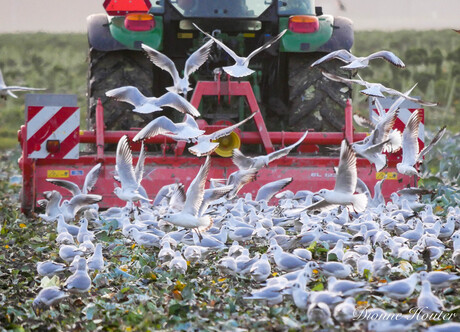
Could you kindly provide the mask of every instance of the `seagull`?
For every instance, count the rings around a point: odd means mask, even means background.
[[[84,252],[80,249],[77,247],[73,245],[64,245],[60,247],[59,251],[59,255],[64,261],[69,262],[73,261],[74,257],[78,255],[83,256]]]
[[[419,278],[418,274],[414,273],[409,277],[405,279],[393,281],[389,283],[378,288],[377,291],[383,293],[387,296],[393,299],[399,300],[403,300],[411,296],[414,291]]]
[[[54,261],[47,260],[49,261],[39,262],[37,264],[37,271],[39,275],[44,276],[51,277],[58,273],[66,270],[67,268],[65,264],[53,262]]]
[[[271,266],[268,260],[268,258],[267,254],[263,254],[260,259],[251,266],[250,273],[254,280],[258,282],[262,282],[267,280],[271,273]]]
[[[171,246],[169,242],[164,242],[160,251],[158,254],[158,259],[162,262],[164,262],[172,260],[174,258],[175,254],[174,250],[171,249]]]
[[[180,140],[191,141],[195,139],[201,135],[205,133],[205,131],[198,128],[198,124],[196,122],[193,117],[187,114],[184,121],[180,123],[175,123],[171,120],[165,116],[161,116],[153,120],[137,133],[133,139],[134,143],[135,142],[159,135],[164,135],[172,138],[176,140]]]
[[[268,167],[268,164],[273,161],[288,155],[290,151],[303,142],[309,132],[307,130],[303,135],[298,141],[293,144],[264,156],[250,157],[245,156],[239,149],[234,149],[232,159],[233,162],[240,170],[254,168],[258,170],[265,166]]]
[[[32,91],[47,90],[44,88],[35,88],[16,86],[7,86],[4,81],[3,75],[1,69],[0,71],[0,98],[5,99],[6,101],[7,95],[8,95],[14,98],[19,98],[11,91]]]
[[[201,237],[200,231],[205,231],[211,227],[213,223],[212,219],[209,215],[199,216],[198,212],[201,206],[203,200],[206,180],[211,164],[211,160],[208,155],[205,162],[200,168],[198,173],[191,183],[187,191],[185,205],[182,211],[178,213],[168,213],[161,217],[162,219],[174,225],[197,230]]]
[[[286,289],[284,288],[288,285],[281,285],[277,284],[279,285],[268,286],[251,292],[251,296],[246,296],[242,298],[248,300],[263,300],[267,301],[267,304],[271,306],[272,305],[278,304],[282,302],[283,300],[283,291]]]
[[[286,178],[275,181],[270,182],[262,186],[258,191],[256,196],[255,201],[270,201],[271,198],[278,192],[284,188],[288,185],[293,181],[293,177],[288,177],[290,178]]]
[[[280,270],[289,272],[301,269],[308,263],[307,261],[302,259],[295,255],[287,252],[284,252],[282,248],[278,245],[274,244],[267,250],[267,254],[273,254],[274,262],[275,260],[276,265]]]
[[[420,276],[421,280],[427,280],[431,283],[432,288],[437,289],[447,288],[453,282],[460,280],[460,276],[447,273],[448,272],[438,271],[433,271],[429,272],[423,271],[421,273],[420,271]]]
[[[94,270],[100,271],[103,269],[105,264],[102,252],[102,244],[97,242],[94,253],[87,261],[87,265],[89,270],[92,271],[96,271]]]
[[[176,251],[174,257],[169,263],[169,268],[177,271],[184,275],[187,270],[187,264],[186,260],[182,257],[182,255],[180,251]]]
[[[377,59],[383,59],[395,66],[401,68],[406,67],[402,60],[393,53],[389,51],[384,50],[373,53],[366,57],[357,57],[352,54],[348,51],[344,49],[340,49],[342,50],[333,51],[311,64],[311,68],[322,63],[333,59],[337,59],[348,64],[340,68],[351,70],[364,68],[368,66],[370,60]]]
[[[85,178],[85,180],[82,188],[80,189],[78,185],[73,182],[67,180],[57,179],[53,179],[49,178],[45,180],[47,181],[61,187],[62,187],[68,190],[75,196],[82,194],[88,194],[94,187],[98,179],[99,175],[101,171],[102,164],[98,163],[89,171]]]
[[[229,135],[237,128],[249,120],[253,118],[256,113],[252,113],[252,114],[240,122],[226,128],[221,129],[214,132],[208,135],[202,135],[197,137],[197,144],[193,146],[188,149],[191,153],[199,157],[208,155],[214,152],[219,146],[219,142],[214,142],[218,139]]]
[[[81,293],[88,292],[91,287],[91,280],[87,272],[87,263],[85,258],[80,258],[77,264],[77,269],[74,274],[69,277],[66,281],[63,288],[70,292],[79,292]]]
[[[230,174],[227,180],[226,185],[228,186],[232,185],[232,190],[228,193],[226,197],[230,200],[236,197],[238,193],[242,188],[242,187],[250,182],[255,180],[258,170],[255,168],[250,168],[248,169],[241,169]]]
[[[145,114],[162,111],[162,107],[171,107],[185,114],[189,114],[195,117],[201,116],[197,109],[184,98],[174,92],[168,92],[157,98],[155,97],[145,97],[135,86],[125,86],[119,88],[113,89],[106,92],[106,96],[111,97],[118,101],[126,102],[134,106],[133,111],[138,113]]]
[[[372,332],[402,332],[411,330],[413,326],[419,323],[419,318],[415,315],[411,314],[405,315],[392,316],[391,313],[384,313],[383,316],[377,316],[380,317],[384,317],[376,320],[370,320],[368,324],[367,331]],[[388,316],[390,318],[383,319]]]
[[[47,196],[49,200],[45,210],[45,214],[39,214],[39,217],[49,222],[57,219],[59,215],[63,215],[65,221],[70,221],[74,219],[76,214],[83,208],[89,207],[88,205],[96,203],[102,200],[102,196],[98,195],[90,194],[82,194],[72,197],[70,201],[66,200],[61,203],[62,195],[57,191],[54,190]]]
[[[403,148],[402,155],[402,161],[396,165],[398,172],[405,175],[419,175],[418,171],[413,167],[417,164],[422,162],[423,158],[443,136],[446,130],[446,126],[443,127],[435,136],[432,141],[419,152],[418,135],[421,116],[417,109],[410,116],[403,132],[403,140],[402,144]]]
[[[338,167],[335,186],[333,190],[323,189],[316,194],[323,198],[323,199],[307,207],[306,210],[325,210],[332,209],[340,205],[351,205],[356,212],[363,212],[366,208],[368,201],[366,194],[354,194],[356,189],[357,179],[356,156],[351,146],[345,138],[341,144],[339,167]]]
[[[334,309],[333,313],[333,317],[338,321],[342,323],[346,323],[350,322],[354,319],[356,318],[356,302],[354,298],[353,297],[349,297],[345,299],[345,301],[337,305]]]
[[[437,103],[423,101],[423,100],[411,97],[399,91],[386,87],[379,83],[371,83],[364,80],[358,75],[359,79],[350,79],[338,76],[334,74],[328,73],[323,71],[322,74],[327,78],[331,80],[339,82],[348,84],[355,83],[366,87],[366,89],[359,91],[362,93],[369,96],[381,98],[385,97],[382,93],[386,93],[398,96],[403,97],[408,100],[412,101],[418,104],[426,106],[436,106]]]
[[[189,76],[205,63],[209,55],[213,41],[212,39],[207,42],[189,56],[185,63],[184,74],[183,78],[180,78],[178,71],[174,63],[170,58],[156,50],[144,44],[141,44],[142,49],[146,52],[151,61],[157,66],[163,70],[167,71],[173,79],[174,85],[166,88],[168,91],[187,96],[187,92],[193,90],[190,87]]]
[[[82,218],[79,223],[80,223],[80,227],[77,236],[77,241],[80,242],[80,243],[84,241],[84,237],[87,236],[88,236],[90,240],[94,240],[95,238],[94,232],[88,230],[88,221],[86,218]]]
[[[331,313],[330,309],[328,305],[322,302],[315,302],[310,304],[307,311],[307,315],[308,321],[312,321],[317,323],[321,325],[322,326],[333,326],[334,324],[331,318]]]
[[[116,157],[116,164],[115,168],[119,179],[121,183],[121,187],[115,187],[114,193],[122,200],[130,202],[135,202],[141,200],[145,200],[149,201],[148,198],[141,195],[138,190],[142,178],[140,175],[137,179],[133,166],[132,153],[130,147],[128,143],[128,137],[125,135],[120,138],[117,146]]]
[[[264,50],[269,48],[275,43],[286,33],[287,29],[284,30],[271,40],[260,47],[253,51],[246,57],[240,57],[232,50],[222,42],[216,38],[200,29],[197,25],[193,23],[193,26],[215,42],[217,44],[229,55],[234,59],[236,63],[231,66],[226,66],[222,69],[228,74],[233,77],[244,77],[252,74],[254,71],[248,68],[249,62],[254,56]]]
[[[444,310],[443,302],[436,296],[432,293],[431,288],[431,283],[427,280],[422,280],[422,288],[419,296],[417,300],[417,307],[424,313],[440,312]]]
[[[34,310],[38,315],[41,309],[49,307],[63,299],[69,296],[68,294],[57,286],[53,286],[42,289],[34,300],[32,304]]]
[[[160,238],[157,236],[151,233],[143,232],[140,231],[136,228],[131,228],[129,231],[129,235],[133,237],[135,241],[138,245],[142,245],[146,247],[150,247],[152,246],[159,247],[160,245]]]

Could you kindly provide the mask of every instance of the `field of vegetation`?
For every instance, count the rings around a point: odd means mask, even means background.
[[[421,96],[426,100],[439,102],[439,106],[426,109],[426,125],[434,130],[447,123],[448,129],[453,132],[460,131],[460,123],[456,120],[460,115],[460,36],[451,30],[434,31],[356,32],[353,53],[361,56],[383,49],[391,50],[403,59],[407,66],[402,70],[387,64],[382,60],[375,61],[370,68],[360,72],[363,78],[371,82],[378,82],[404,92],[418,82],[413,94]],[[52,34],[38,33],[36,34],[0,34],[0,68],[7,84],[47,88],[46,93],[60,93],[77,94],[78,103],[82,110],[82,120],[86,111],[86,81],[88,48],[86,34]],[[17,141],[17,130],[24,122],[24,97],[18,99],[10,98],[6,101],[0,100],[0,149],[14,146]],[[353,100],[355,110],[365,115],[368,107],[366,97],[354,89]]]

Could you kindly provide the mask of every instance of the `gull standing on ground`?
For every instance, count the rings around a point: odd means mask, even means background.
[[[49,307],[58,302],[64,298],[68,297],[68,294],[57,286],[53,286],[42,289],[34,300],[32,304],[34,311],[38,314],[41,309]]]
[[[256,281],[261,282],[266,281],[266,279],[270,276],[271,272],[271,266],[268,260],[268,258],[267,254],[263,254],[259,260],[251,266],[250,273],[251,275]]]
[[[113,89],[106,92],[106,96],[111,97],[118,101],[126,102],[134,106],[133,111],[142,114],[146,114],[163,111],[162,107],[171,107],[185,114],[189,114],[195,117],[201,116],[197,109],[184,98],[174,92],[168,92],[157,98],[155,97],[145,97],[135,86],[125,86],[119,88]]]
[[[193,154],[199,157],[208,155],[214,152],[219,146],[219,142],[213,142],[221,138],[230,135],[235,129],[249,120],[253,118],[256,113],[252,113],[252,114],[240,122],[225,128],[216,131],[208,135],[202,135],[197,137],[197,144],[188,148],[189,151]]]
[[[340,49],[342,50],[333,51],[314,62],[311,67],[321,64],[323,62],[328,61],[333,59],[337,59],[348,64],[340,68],[351,70],[364,68],[368,66],[370,60],[377,59],[383,59],[395,66],[401,68],[406,67],[402,60],[393,53],[389,51],[384,50],[373,53],[368,56],[364,57],[359,57],[355,56],[345,49]]]
[[[3,75],[1,69],[0,71],[0,98],[5,99],[6,101],[7,95],[8,95],[14,98],[19,98],[11,91],[32,91],[47,90],[44,88],[34,88],[18,86],[7,86],[4,81]]]
[[[351,146],[346,139],[341,142],[341,145],[339,167],[338,167],[335,186],[333,190],[323,189],[318,192],[317,195],[321,196],[323,199],[307,207],[307,210],[323,210],[332,209],[340,205],[350,206],[357,212],[363,212],[366,208],[368,201],[367,197],[364,193],[360,194],[354,194],[356,189],[357,179],[356,156]]]
[[[449,287],[450,284],[455,281],[460,280],[460,276],[447,273],[448,272],[440,271],[433,271],[429,272],[424,271],[420,272],[420,276],[421,280],[428,280],[430,283],[433,289],[440,289]]]
[[[91,287],[91,280],[88,274],[87,269],[87,264],[86,259],[81,257],[77,264],[77,269],[74,274],[69,277],[66,281],[64,285],[64,289],[68,290],[70,292],[78,292],[82,293],[84,292],[88,292]]]
[[[419,137],[419,127],[421,120],[421,115],[416,109],[410,116],[403,132],[402,151],[402,161],[396,165],[398,172],[405,175],[419,175],[418,171],[413,167],[417,164],[422,162],[423,158],[442,137],[447,129],[445,125],[435,136],[432,141],[419,152],[418,135]]]
[[[100,271],[103,269],[105,264],[102,252],[102,244],[97,242],[94,253],[87,261],[87,265],[89,270],[92,271],[96,271],[94,270]]]
[[[229,55],[234,59],[236,63],[231,66],[227,66],[223,67],[224,71],[231,76],[236,77],[244,77],[249,75],[253,73],[254,71],[248,68],[249,62],[255,55],[266,49],[270,47],[282,37],[286,33],[287,29],[284,30],[275,37],[268,42],[263,45],[250,53],[247,57],[240,57],[232,50],[222,42],[216,38],[200,29],[197,25],[193,23],[194,27],[211,39],[217,44]]]
[[[138,190],[142,178],[136,178],[135,172],[133,166],[132,152],[128,143],[128,137],[125,135],[120,138],[117,146],[116,157],[116,164],[115,168],[119,179],[121,183],[121,187],[115,187],[114,193],[122,200],[129,202],[135,202],[141,200],[145,200],[149,201],[148,198],[141,195]]]
[[[167,71],[171,76],[173,80],[173,86],[166,88],[168,91],[183,95],[185,97],[187,96],[187,92],[193,90],[190,87],[189,76],[196,71],[199,67],[205,63],[209,55],[213,40],[210,40],[203,45],[189,56],[185,63],[184,74],[183,78],[180,78],[178,71],[174,63],[170,58],[156,50],[144,44],[140,45],[154,64],[163,70]]]
[[[272,152],[267,155],[262,156],[250,157],[245,156],[239,149],[234,149],[232,159],[233,162],[240,170],[254,168],[258,170],[265,166],[268,167],[268,164],[273,161],[289,154],[290,151],[303,142],[309,132],[307,130],[303,135],[298,141],[293,144],[279,150]]]
[[[206,180],[211,164],[211,160],[208,155],[205,162],[200,168],[198,173],[191,183],[187,191],[185,204],[183,210],[178,213],[169,213],[162,216],[162,219],[174,225],[186,228],[195,229],[199,233],[212,227],[213,222],[211,217],[208,215],[200,216],[198,213],[202,203],[204,195]]]
[[[348,84],[355,83],[366,87],[366,89],[359,91],[363,94],[374,97],[381,98],[385,97],[383,93],[386,93],[398,96],[414,102],[421,105],[428,106],[436,106],[438,103],[427,102],[420,99],[414,98],[407,95],[399,91],[386,87],[379,83],[374,83],[368,82],[364,80],[358,75],[359,79],[350,79],[333,74],[329,73],[323,71],[322,74],[327,78],[331,80],[339,82]]]
[[[37,264],[37,271],[39,275],[44,276],[51,277],[58,273],[66,270],[67,268],[65,264],[53,262],[54,261],[47,260],[49,261],[39,262]]]
[[[416,272],[409,277],[405,279],[393,281],[385,285],[379,287],[376,291],[384,293],[387,296],[393,299],[399,300],[403,300],[411,296],[414,291],[419,278],[419,276]]]
[[[175,123],[171,120],[165,116],[161,116],[153,120],[137,133],[133,140],[135,142],[159,135],[164,135],[172,138],[176,140],[192,141],[201,135],[206,131],[199,129],[198,125],[193,117],[187,114],[184,121],[179,123]]]
[[[422,288],[419,296],[417,300],[417,307],[424,313],[429,313],[436,312],[438,313],[444,310],[443,302],[436,296],[432,293],[431,288],[431,283],[427,280],[422,280]]]

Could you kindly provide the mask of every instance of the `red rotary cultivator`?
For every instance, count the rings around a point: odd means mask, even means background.
[[[123,204],[113,192],[115,185],[115,153],[106,147],[117,143],[124,134],[131,139],[137,134],[139,130],[119,131],[106,131],[104,124],[104,109],[99,101],[96,110],[96,121],[94,130],[80,131],[80,118],[75,96],[61,95],[28,95],[26,99],[26,124],[22,126],[18,133],[18,139],[22,147],[22,155],[18,162],[23,173],[22,208],[23,213],[29,213],[37,207],[37,201],[42,198],[45,191],[60,190],[64,199],[71,199],[71,194],[46,181],[47,178],[58,178],[67,180],[82,186],[88,172],[98,163],[102,163],[102,169],[92,193],[102,195],[103,199],[99,204],[102,209]],[[301,190],[317,191],[323,188],[333,189],[335,181],[334,167],[339,163],[338,153],[319,153],[321,145],[338,146],[345,137],[350,143],[364,139],[368,133],[355,132],[353,125],[353,111],[349,101],[345,110],[345,126],[341,132],[309,132],[305,140],[286,157],[271,162],[269,166],[260,170],[257,175],[257,180],[245,186],[240,193],[250,193],[255,194],[262,185],[282,178],[293,177],[292,183],[286,188],[294,192]],[[256,145],[260,147],[260,154],[269,153],[299,140],[305,132],[268,132],[250,83],[227,80],[221,82],[220,77],[214,81],[198,81],[191,100],[192,105],[198,108],[202,99],[211,96],[217,96],[219,102],[229,101],[235,97],[244,97],[251,113],[256,113],[251,121],[255,123],[256,131],[235,131],[230,135],[220,139],[220,146],[213,158],[209,178],[224,178],[237,169],[232,160],[221,156],[231,156],[232,149],[241,145],[241,150],[245,153]],[[166,136],[158,135],[147,140],[146,143],[159,147],[156,152],[147,151],[144,174],[142,184],[151,199],[162,186],[176,182],[182,183],[187,187],[196,175],[204,160],[188,153],[185,142],[177,142]],[[382,172],[376,172],[366,159],[357,158],[358,177],[365,182],[371,191],[377,181],[386,177],[383,187],[383,193],[385,197],[402,188],[416,185],[416,179],[397,173],[395,165],[401,160],[401,155],[393,154],[388,157],[388,167]],[[205,120],[198,120],[199,127],[208,134],[220,129],[226,125],[208,125]],[[135,163],[141,143],[132,143]],[[407,119],[401,118],[395,123],[401,131]],[[410,108],[399,114],[411,113]],[[89,149],[93,152],[82,152]]]

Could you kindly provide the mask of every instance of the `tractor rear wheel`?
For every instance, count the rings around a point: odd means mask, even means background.
[[[115,100],[106,96],[106,91],[128,85],[135,86],[146,96],[152,96],[154,91],[154,66],[144,53],[140,51],[121,50],[115,51],[99,51],[91,47],[89,57],[89,68],[87,80],[88,107],[87,118],[87,128],[92,129],[95,124],[95,118],[97,101],[100,97],[104,110],[104,121],[107,130],[127,130],[133,127],[140,127],[153,117],[149,114],[145,115],[132,112],[133,106],[127,103]]]
[[[341,131],[344,125],[344,111],[347,99],[351,97],[351,89],[345,84],[329,80],[322,75],[321,71],[325,71],[345,77],[350,77],[350,73],[339,68],[343,63],[338,60],[334,60],[326,62],[312,68],[309,65],[327,53],[297,53],[299,54],[289,54],[288,63],[289,110],[287,117],[288,129],[291,131],[300,131],[308,129],[313,129],[316,131]]]

